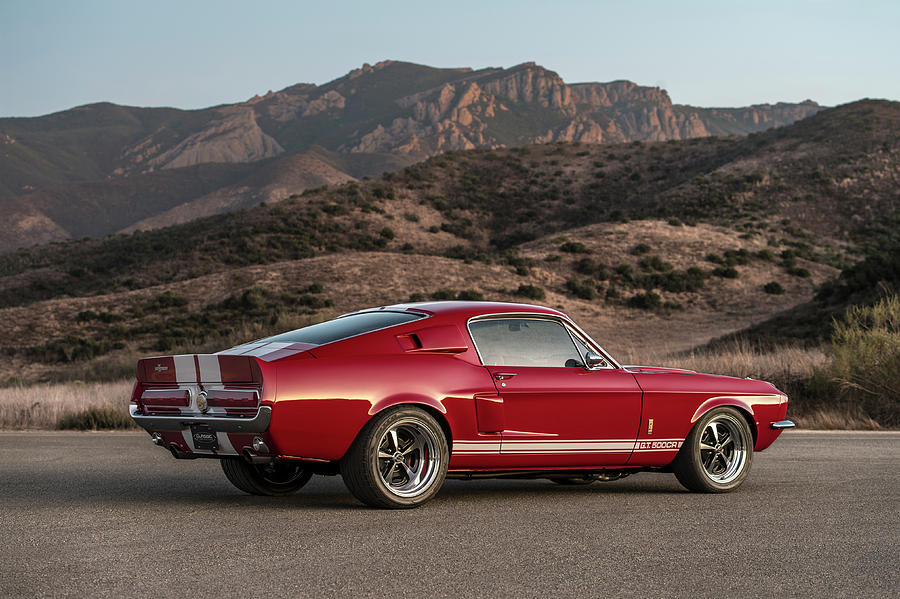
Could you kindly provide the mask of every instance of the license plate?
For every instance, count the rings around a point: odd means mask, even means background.
[[[193,442],[196,449],[215,450],[218,448],[218,442],[216,432],[209,429],[208,427],[200,425],[193,425],[191,428]]]

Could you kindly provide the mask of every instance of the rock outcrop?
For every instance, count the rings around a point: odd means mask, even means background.
[[[276,156],[284,152],[284,148],[272,137],[264,132],[257,123],[255,112],[248,107],[235,106],[219,109],[219,119],[213,121],[201,130],[189,135],[167,150],[160,143],[155,143],[152,136],[125,150],[122,155],[142,172],[190,166],[203,163],[237,163],[252,162]]]

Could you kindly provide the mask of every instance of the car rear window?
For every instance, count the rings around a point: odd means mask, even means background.
[[[261,340],[267,342],[305,343],[320,345],[337,341],[381,329],[413,321],[426,315],[407,312],[376,311],[351,314],[332,320],[288,332]]]

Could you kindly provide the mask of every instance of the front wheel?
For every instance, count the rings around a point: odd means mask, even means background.
[[[269,496],[282,496],[296,492],[310,480],[312,472],[295,461],[285,461],[266,464],[251,464],[240,458],[224,458],[220,460],[221,466],[227,478],[235,487],[249,494]]]
[[[420,408],[403,406],[383,411],[365,426],[340,464],[341,473],[346,485],[353,495],[367,505],[384,508],[412,508],[424,503],[436,495],[443,483],[449,463],[448,443],[441,427],[435,418]]]
[[[747,421],[735,408],[721,407],[710,411],[699,420],[687,438],[673,464],[673,470],[680,483],[689,490],[700,492],[715,493],[728,492],[741,485],[749,473],[753,454],[753,438]]]

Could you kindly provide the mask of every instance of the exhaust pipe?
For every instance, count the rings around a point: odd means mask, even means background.
[[[176,443],[169,444],[169,449],[175,459],[196,459],[197,456],[194,454],[189,452],[185,452],[180,449]]]
[[[265,456],[260,456],[254,451],[248,448],[243,451],[242,455],[245,460],[246,461],[251,464],[265,464],[272,463],[276,458]]]

